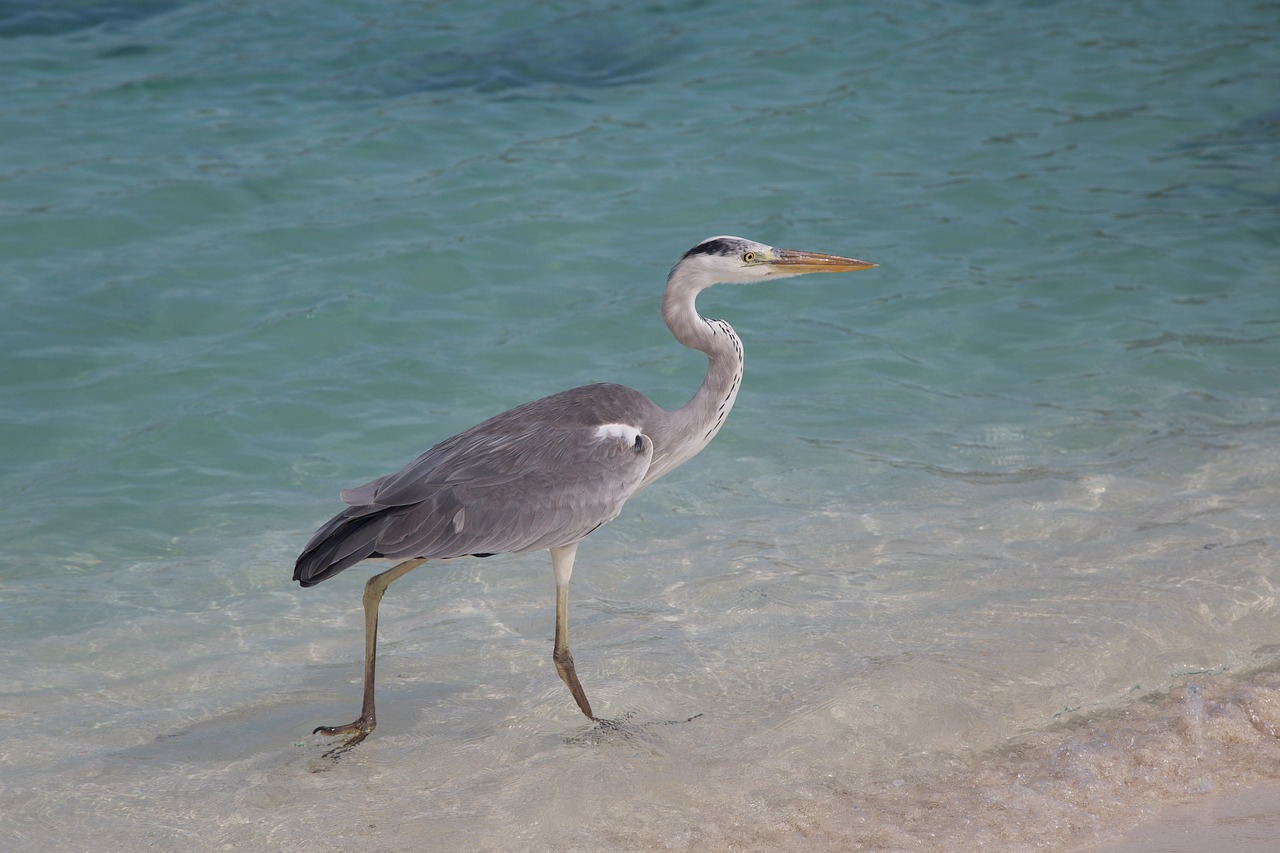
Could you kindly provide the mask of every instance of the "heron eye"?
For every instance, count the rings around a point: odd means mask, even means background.
[[[756,259],[756,253],[749,251],[742,254],[742,259],[744,263],[753,263]]]

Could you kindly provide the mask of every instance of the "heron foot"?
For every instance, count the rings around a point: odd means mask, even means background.
[[[367,719],[363,716],[351,723],[335,726],[320,726],[313,730],[313,734],[318,734],[328,737],[350,733],[351,736],[333,748],[323,754],[322,758],[335,758],[350,750],[367,738],[376,726],[376,719]]]

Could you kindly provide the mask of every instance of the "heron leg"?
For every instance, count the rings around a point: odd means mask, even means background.
[[[350,733],[351,737],[325,754],[325,757],[334,757],[349,750],[364,740],[377,727],[374,701],[378,614],[380,602],[387,587],[394,581],[423,563],[424,559],[416,558],[401,562],[390,569],[373,576],[366,583],[363,596],[365,620],[365,658],[363,699],[361,716],[351,723],[335,726],[319,726],[312,733],[330,736]]]
[[[568,647],[567,630],[568,587],[576,552],[577,542],[570,545],[550,548],[556,585],[556,617],[553,659],[558,673],[570,691],[579,708],[589,719],[596,720],[584,691],[576,674],[573,658]]]

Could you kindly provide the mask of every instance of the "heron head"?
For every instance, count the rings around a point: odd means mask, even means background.
[[[782,278],[818,272],[836,272],[869,269],[877,265],[861,260],[819,253],[780,249],[743,238],[731,236],[718,236],[704,240],[686,252],[672,269],[671,275],[689,278],[703,287],[718,283],[748,284],[772,278]]]

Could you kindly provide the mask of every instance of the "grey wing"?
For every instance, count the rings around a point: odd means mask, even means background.
[[[440,557],[533,550],[575,542],[619,514],[627,498],[640,487],[652,459],[653,441],[636,430],[605,432],[593,427],[543,428],[470,447],[464,464],[448,472],[437,469],[415,489],[400,481],[397,500],[402,502],[416,491],[426,498],[394,515],[378,536],[377,551],[387,557],[433,556]]]
[[[593,454],[609,452],[598,444],[602,436],[624,439],[635,445],[646,424],[664,413],[639,393],[622,385],[598,384],[571,389],[517,406],[435,445],[399,471],[341,493],[344,501],[353,506],[348,515],[363,507],[372,510],[414,503],[427,497],[433,488],[442,484],[497,485],[523,475],[545,470],[567,470],[575,465],[591,465]],[[609,466],[620,462],[602,457],[595,461]]]
[[[628,497],[640,488],[653,456],[653,441],[632,426],[551,426],[541,422],[519,430],[473,428],[434,447],[399,472],[343,492],[343,499],[351,505],[316,532],[296,562],[294,577],[306,586],[313,585],[368,557],[438,558],[532,550],[576,542],[617,515]]]

